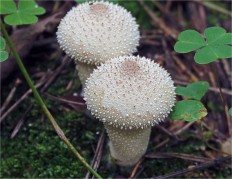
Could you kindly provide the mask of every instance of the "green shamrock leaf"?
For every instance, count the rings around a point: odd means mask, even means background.
[[[232,34],[230,33],[226,33],[226,30],[224,28],[220,27],[210,27],[206,29],[205,29],[204,33],[206,38],[209,45],[215,45],[222,44],[220,45],[232,44]]]
[[[232,47],[224,45],[225,46],[207,46],[203,48],[196,53],[194,57],[195,61],[199,64],[207,64],[221,58],[221,59],[226,58],[231,58],[232,56]]]
[[[1,0],[0,13],[1,14],[10,14],[15,12],[16,11],[17,11],[16,5],[14,1],[12,0]]]
[[[200,33],[194,30],[188,30],[181,32],[178,37],[178,41],[175,45],[174,48],[176,52],[183,53],[187,53],[193,51],[202,47],[206,45],[205,41],[204,40]]]
[[[177,87],[176,90],[176,94],[179,95],[188,97],[192,99],[201,100],[201,99],[205,94],[207,91],[209,87],[209,86],[208,82],[202,81],[197,81],[199,82],[194,82],[190,84],[187,85],[187,87]]]
[[[13,25],[32,24],[37,22],[38,20],[37,16],[35,15],[40,15],[45,13],[45,9],[41,7],[40,8],[34,0],[19,0],[18,7],[17,9],[15,2],[12,0],[3,0],[1,1],[0,14],[10,14],[6,16],[5,16],[4,20],[6,24]]]
[[[197,31],[193,30],[188,30],[181,32],[175,45],[174,48],[175,51],[181,53],[186,53],[197,50],[196,55],[195,53],[194,60],[199,64],[207,64],[211,62],[218,60],[216,59],[231,58],[232,56],[232,33],[227,33],[226,30],[221,27],[210,27],[206,29],[205,29],[204,33],[205,37],[205,41],[204,39]]]
[[[9,56],[7,51],[5,51],[6,45],[4,38],[0,36],[0,62],[1,62],[5,61],[8,57]]]
[[[207,64],[214,61],[218,59],[229,58],[231,58],[232,56],[232,47],[227,45],[229,45],[232,44],[232,34],[230,33],[226,33],[226,30],[220,27],[209,27],[211,28],[207,28],[204,32],[207,42],[207,46],[197,51],[197,52],[194,57],[195,61],[200,64]]]
[[[175,106],[174,105],[173,110],[170,114],[170,118],[173,120],[183,120],[191,122],[193,122],[197,120],[201,119],[207,115],[207,111],[203,104],[199,101],[195,100],[184,100],[177,102]]]

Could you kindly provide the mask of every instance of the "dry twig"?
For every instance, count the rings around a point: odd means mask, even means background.
[[[14,129],[12,133],[11,134],[11,138],[10,136],[11,139],[15,137],[21,128],[25,120],[25,118],[27,114],[32,108],[34,106],[30,105],[20,119]]]
[[[46,94],[47,97],[52,100],[62,102],[71,104],[78,105],[85,107],[87,105],[84,103],[78,102],[70,100],[65,99],[60,97],[53,96],[49,94]]]
[[[216,165],[220,165],[220,164],[222,165],[223,163],[228,161],[231,160],[231,157],[221,157],[223,158],[219,158],[202,164],[198,165],[198,166],[187,169],[186,169],[179,171],[168,174],[163,176],[153,177],[153,179],[161,179],[172,178],[178,176],[183,176],[185,174],[196,171],[202,170]]]
[[[97,171],[97,167],[98,169],[100,163],[103,150],[103,146],[105,142],[105,136],[106,138],[105,131],[104,129],[101,133],[100,137],[98,141],[97,147],[95,153],[95,154],[91,163],[91,165],[95,171]],[[90,175],[90,174],[89,170],[85,177],[85,179],[88,179]]]
[[[161,153],[149,153],[144,156],[147,158],[178,158],[190,161],[199,162],[203,163],[206,162],[212,161],[211,159],[203,157],[201,157],[189,154],[177,153],[165,153],[159,152]]]
[[[157,17],[155,13],[151,11],[147,5],[144,5],[146,4],[142,1],[139,1],[140,3],[151,18],[153,20],[153,24],[156,24],[154,25],[160,27],[161,30],[167,35],[172,37],[173,39],[177,39],[178,32],[176,30],[169,27],[167,25],[163,20]]]
[[[8,95],[1,108],[0,109],[0,114],[2,114],[2,113],[6,108],[9,104],[15,93],[18,85],[22,82],[21,81],[20,79],[16,79],[14,87],[13,87]]]
[[[180,127],[182,128],[178,130],[171,135],[177,135],[188,129],[193,123],[194,125],[194,122],[190,122],[185,125],[186,126]],[[164,140],[157,145],[156,145],[155,149],[157,149],[161,147],[170,141],[170,138],[168,138]]]
[[[137,171],[143,160],[143,158],[139,160],[132,171],[130,177],[129,176],[130,179],[134,178]]]
[[[31,89],[27,89],[29,90],[25,92],[23,96],[21,96],[21,98],[14,103],[0,118],[0,123],[13,111],[15,110],[18,105],[32,93],[32,90]],[[45,77],[43,77],[43,80],[42,80],[35,85],[36,88],[38,88],[42,86],[46,81]]]

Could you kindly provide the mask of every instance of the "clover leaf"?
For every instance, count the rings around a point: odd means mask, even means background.
[[[206,45],[206,44],[200,33],[194,30],[188,30],[181,32],[178,37],[178,40],[174,47],[175,51],[181,53],[187,53],[193,51],[202,47]]]
[[[207,115],[207,111],[203,104],[202,104],[200,100],[204,96],[207,91],[209,87],[209,86],[208,82],[202,81],[197,81],[199,82],[194,82],[190,84],[187,85],[187,87],[176,87],[176,94],[179,95],[184,96],[190,98],[187,100],[178,101],[173,108],[173,110],[169,115],[172,120],[181,120],[190,121],[192,122],[202,118],[206,116]]]
[[[19,0],[18,5],[18,7],[16,7],[16,5],[14,1],[12,0],[2,0],[1,3],[0,10],[0,14],[10,14],[6,16],[5,16],[4,20],[6,24],[11,25],[15,25],[32,24],[37,22],[38,20],[37,16],[35,15],[40,15],[45,13],[45,9],[41,7],[39,7],[37,3],[33,0]]]
[[[181,53],[186,53],[197,50],[196,55],[195,53],[194,60],[199,64],[207,64],[211,62],[218,60],[216,59],[231,58],[232,56],[232,33],[227,33],[225,29],[221,27],[210,27],[206,29],[205,30],[204,32],[205,40],[198,32],[194,30],[187,30],[180,33],[178,37],[178,40],[175,45],[174,48],[175,51]]]
[[[8,57],[9,56],[7,51],[5,51],[6,46],[5,39],[4,38],[0,36],[0,62],[1,62],[5,61]]]
[[[201,99],[205,94],[207,91],[209,87],[209,86],[208,82],[202,81],[197,81],[199,82],[194,82],[188,85],[186,86],[188,87],[176,87],[176,94],[179,95],[185,96],[190,98],[192,99],[201,100]]]
[[[193,122],[197,120],[201,119],[207,115],[207,111],[203,104],[199,101],[195,100],[181,100],[183,101],[178,101],[174,107],[173,106],[173,110],[170,115],[170,116],[172,120],[183,120],[191,122]]]

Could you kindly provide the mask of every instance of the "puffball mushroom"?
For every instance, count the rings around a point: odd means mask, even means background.
[[[98,1],[100,2],[83,3],[71,9],[67,14],[61,21],[58,27],[57,36],[58,41],[62,49],[70,56],[76,61],[80,73],[84,71],[86,73],[84,75],[80,74],[80,76],[89,77],[90,73],[86,72],[92,72],[93,67],[99,65],[107,60],[118,56],[131,54],[137,51],[136,47],[138,46],[140,37],[138,27],[134,17],[132,17],[131,13],[122,7],[112,3],[108,2]],[[87,69],[88,65],[83,64],[91,64],[90,69]],[[85,79],[82,79],[82,84],[84,84]]]
[[[112,157],[116,159],[117,163],[122,166],[133,165],[139,160],[146,151],[152,126],[164,120],[168,115],[175,103],[175,88],[172,80],[168,72],[158,64],[144,57],[134,56],[121,56],[110,60],[95,69],[86,82],[86,87],[84,91],[84,98],[87,104],[87,107],[96,118],[103,122],[110,139],[110,150]]]

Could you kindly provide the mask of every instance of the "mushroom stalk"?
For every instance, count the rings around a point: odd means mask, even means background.
[[[85,83],[88,77],[89,79],[90,75],[97,66],[96,65],[92,65],[84,63],[82,63],[76,60],[75,63],[76,61],[76,70],[78,71],[78,75],[82,85],[82,89],[86,88],[85,87]]]
[[[110,143],[109,144],[111,156],[116,160],[116,163],[122,166],[131,166],[135,164],[145,153],[147,148],[150,134],[151,130],[151,127],[143,129],[138,129],[128,130],[112,127],[112,125],[108,125],[106,124],[103,126],[105,126],[107,133],[110,139]]]

